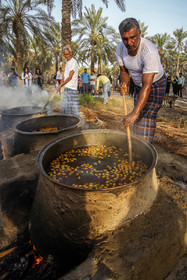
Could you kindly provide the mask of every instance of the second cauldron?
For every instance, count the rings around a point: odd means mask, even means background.
[[[55,140],[56,139],[66,135],[72,132],[76,132],[80,130],[82,125],[82,120],[79,116],[64,114],[59,115],[54,115],[44,116],[36,118],[30,118],[15,124],[13,129],[15,133],[14,138],[14,154],[25,153],[29,153],[33,151],[40,151],[41,147]],[[51,130],[52,127],[55,130]]]

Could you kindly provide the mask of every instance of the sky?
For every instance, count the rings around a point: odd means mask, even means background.
[[[144,22],[144,26],[148,26],[147,30],[148,36],[152,36],[158,33],[161,34],[167,33],[173,37],[173,31],[183,27],[183,31],[187,31],[187,0],[125,0],[126,12],[121,12],[114,0],[109,0],[109,5],[107,9],[101,0],[82,0],[83,4],[83,13],[84,11],[84,7],[91,8],[91,5],[94,4],[97,11],[101,6],[103,9],[102,17],[108,17],[107,25],[113,26],[118,33],[118,26],[122,20],[128,17],[133,17],[142,22]],[[57,22],[61,22],[61,18],[62,0],[54,0],[55,6],[53,10],[52,14]]]

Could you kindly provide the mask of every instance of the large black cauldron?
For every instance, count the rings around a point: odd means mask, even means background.
[[[63,114],[65,115],[56,115],[44,116],[36,118],[30,118],[16,124],[14,130],[15,134],[14,139],[14,154],[23,153],[29,153],[32,151],[41,149],[41,147],[56,139],[66,135],[72,132],[76,132],[80,130],[82,123],[82,119],[78,116]],[[57,128],[57,130],[51,131],[39,132],[39,130],[48,128]]]
[[[2,111],[2,122],[4,130],[6,128],[12,127],[12,125],[20,121],[30,117],[37,117],[41,116],[46,115],[47,111],[48,110],[43,110],[43,108],[35,106],[24,106],[20,107],[16,107],[5,110]]]
[[[157,180],[155,170],[157,155],[155,150],[151,144],[135,136],[132,137],[132,142],[133,152],[148,165],[148,169],[147,173],[135,182],[128,184],[108,189],[96,189],[98,190],[76,188],[69,185],[64,185],[55,181],[47,175],[50,162],[59,155],[69,150],[92,145],[104,145],[120,147],[124,149],[128,152],[128,144],[126,134],[123,132],[108,130],[88,130],[61,138],[45,146],[40,152],[38,159],[38,164],[40,175],[35,198],[32,209],[31,220],[31,238],[44,257],[51,255],[56,258],[60,258],[60,256],[72,258],[75,250],[78,254],[100,236],[107,232],[112,230],[121,225],[126,221],[133,218],[142,213],[146,213],[149,209],[156,197],[157,193]]]

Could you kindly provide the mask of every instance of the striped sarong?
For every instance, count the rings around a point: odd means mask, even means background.
[[[79,91],[68,88],[65,88],[64,91],[63,97],[61,110],[62,114],[69,114],[76,115],[80,116],[80,108],[79,101],[78,92]]]
[[[141,136],[146,140],[151,143],[153,140],[156,128],[156,121],[158,112],[162,105],[166,87],[166,78],[164,74],[157,82],[153,83],[151,89],[150,94],[145,105],[141,111],[137,119],[134,124],[134,133],[137,135]],[[136,105],[141,88],[135,85],[134,100],[134,105]]]

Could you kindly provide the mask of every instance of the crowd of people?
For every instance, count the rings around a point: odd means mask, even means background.
[[[174,95],[177,95],[181,97],[182,99],[183,95],[183,90],[185,83],[185,79],[182,73],[179,73],[179,77],[175,76],[172,80],[172,78],[169,74],[167,77],[166,89],[165,94],[168,95],[171,93],[171,89]]]
[[[108,77],[103,74],[98,74],[97,76],[95,71],[91,71],[90,75],[87,68],[85,68],[83,72],[79,75],[78,76],[78,87],[77,85],[78,94],[91,94],[94,96],[98,96],[105,95],[105,99],[104,103],[106,104],[107,103],[106,99],[107,97],[106,96],[110,97],[113,92],[118,90],[118,87],[120,83],[120,77],[116,75],[111,75]],[[62,70],[61,66],[54,76],[53,77],[56,88],[60,85],[63,78],[62,77]],[[105,90],[106,86],[105,84],[107,81],[107,90]],[[61,88],[58,93],[61,94]],[[102,76],[102,78],[98,77]],[[109,81],[109,86],[108,84]]]
[[[0,86],[7,87],[15,88],[19,87],[19,81],[22,81],[22,84],[26,87],[28,88],[32,86],[33,84],[38,86],[41,89],[43,89],[43,85],[44,77],[41,71],[40,72],[40,68],[36,68],[35,74],[33,75],[27,66],[25,67],[24,68],[20,78],[17,72],[16,73],[15,68],[11,68],[9,73],[7,75],[5,72],[1,72],[0,75]]]

